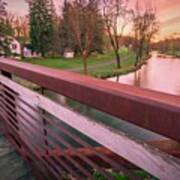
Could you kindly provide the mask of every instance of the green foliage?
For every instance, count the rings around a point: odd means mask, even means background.
[[[9,46],[11,39],[10,41],[10,36],[14,35],[13,34],[13,31],[11,26],[7,20],[6,19],[6,4],[1,0],[0,1],[0,52],[1,54],[10,55],[10,51]]]
[[[158,180],[157,178],[153,177],[146,172],[142,170],[135,170],[134,173],[134,175],[138,175],[136,176],[143,180]],[[127,176],[121,173],[118,173],[113,171],[108,173],[110,174],[108,175],[113,176],[111,177],[115,180],[129,180],[131,179]],[[94,171],[93,175],[96,180],[108,180],[107,178],[97,171]]]
[[[9,24],[9,22],[4,18],[5,19],[1,19],[0,22],[0,28],[1,26],[0,31],[0,36],[2,37],[9,36],[13,36],[14,32],[11,26],[11,24]]]
[[[40,53],[44,57],[50,50],[51,45],[53,37],[53,17],[52,0],[33,0],[30,9],[30,33],[31,43],[33,47],[33,51]]]
[[[129,177],[121,174],[120,173],[112,172],[111,174],[115,179],[116,180],[129,180]]]
[[[136,175],[142,179],[153,180],[159,180],[157,178],[153,177],[146,172],[142,170],[135,170],[134,172]]]
[[[94,178],[97,180],[107,180],[107,178],[106,178],[100,173],[96,171],[93,173]]]
[[[143,178],[143,179],[148,177],[148,174],[144,171],[140,170],[136,170],[135,173],[137,175],[142,178]]]
[[[109,172],[109,175],[113,177],[111,178],[114,178],[116,180],[129,180],[129,177],[124,175],[120,173],[113,172]],[[100,173],[96,171],[94,171],[93,175],[96,180],[109,180],[105,177]]]

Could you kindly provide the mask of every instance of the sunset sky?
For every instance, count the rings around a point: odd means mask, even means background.
[[[155,5],[157,10],[157,14],[159,19],[161,23],[161,27],[160,36],[162,38],[169,36],[171,34],[176,33],[180,34],[180,0],[152,0],[152,1]],[[12,12],[16,13],[20,15],[24,15],[28,13],[28,6],[25,0],[5,0],[8,4],[8,10]],[[63,0],[54,0],[57,10],[60,9],[61,3],[62,5]],[[134,0],[130,0],[130,2],[137,2]]]

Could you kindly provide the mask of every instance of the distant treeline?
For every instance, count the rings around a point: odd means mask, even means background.
[[[153,44],[152,47],[154,49],[159,51],[163,53],[169,52],[173,53],[174,52],[180,51],[180,37],[176,37],[178,38],[169,38],[158,42]]]

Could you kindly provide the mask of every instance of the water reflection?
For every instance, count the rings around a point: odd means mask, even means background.
[[[147,65],[145,65],[138,71],[134,73],[130,73],[130,74],[117,77],[109,78],[108,80],[122,83],[135,86],[138,87],[150,89],[157,91],[163,92],[176,95],[180,95],[180,59],[166,58],[162,58],[153,56],[147,63]]]

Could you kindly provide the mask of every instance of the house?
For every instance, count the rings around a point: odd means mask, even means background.
[[[13,56],[19,59],[21,55],[22,52],[25,58],[26,57],[30,57],[28,58],[34,57],[38,57],[41,55],[35,52],[33,52],[32,47],[32,45],[30,44],[26,44],[22,50],[21,47],[22,49],[20,42],[14,38],[10,36],[9,36],[5,39],[6,38],[1,38],[2,41],[7,41],[8,43],[7,42],[7,47],[8,47],[12,55]],[[7,53],[4,52],[4,49],[0,49],[0,55],[3,56]],[[23,49],[23,53],[22,51]]]
[[[26,57],[32,57],[32,51],[33,50],[29,49],[26,45],[23,50],[25,58]]]
[[[11,54],[16,55],[20,55],[21,53],[21,46],[19,42],[14,38],[10,36],[6,36],[8,37],[0,37],[0,39],[2,43],[2,45],[0,51],[0,55],[2,56],[6,55],[7,52],[5,52],[8,48],[8,52],[9,54],[9,50]]]
[[[74,58],[75,54],[75,52],[70,48],[66,48],[64,51],[64,58],[71,59],[69,58]]]
[[[21,53],[21,45],[20,44],[15,38],[11,37],[10,38],[10,43],[9,47],[12,54],[15,55],[20,55]]]

